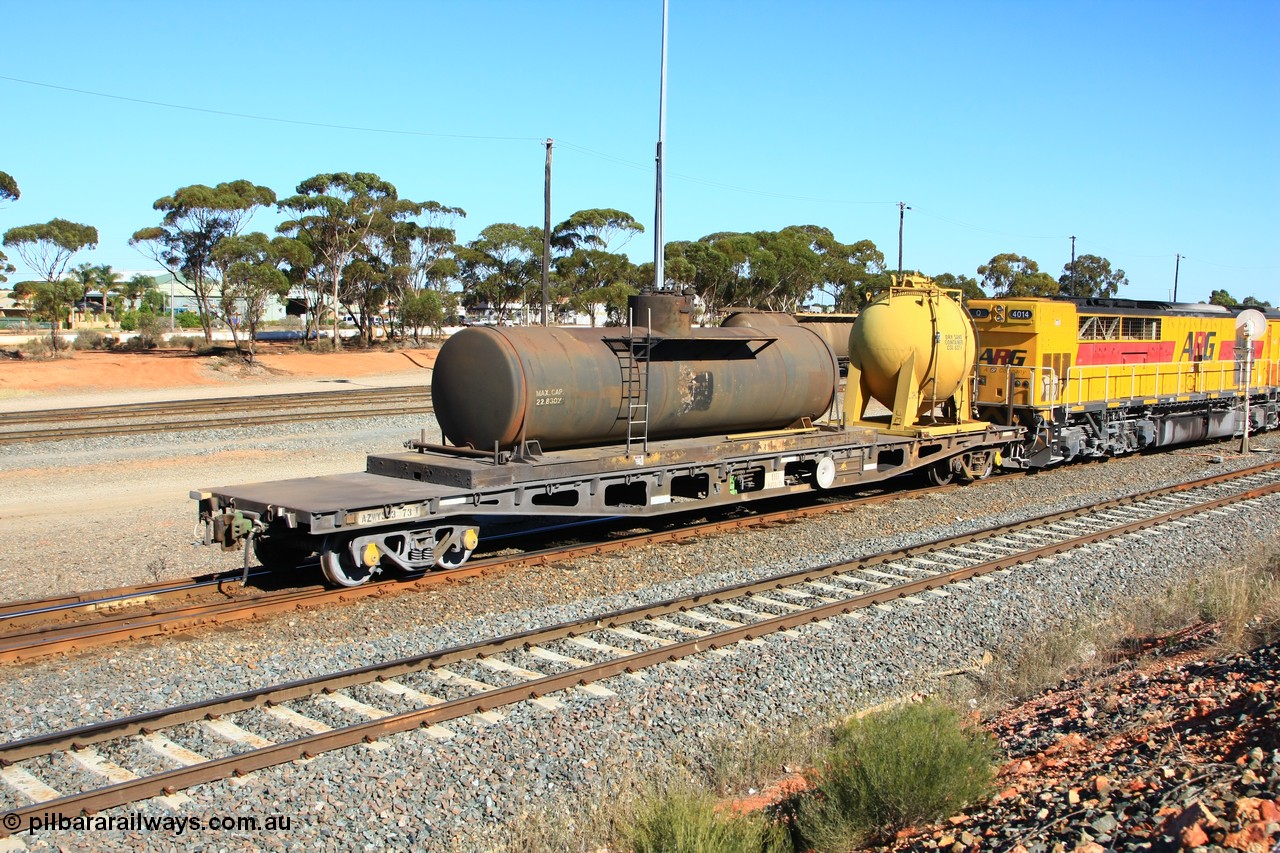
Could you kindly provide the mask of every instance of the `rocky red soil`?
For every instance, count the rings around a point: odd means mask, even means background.
[[[1062,685],[1016,707],[1008,708],[986,724],[1010,757],[998,774],[998,794],[988,803],[930,829],[906,832],[892,849],[1040,853],[1123,851],[1226,850],[1273,853],[1280,848],[1280,644],[1267,645],[1246,653],[1213,656],[1207,644],[1212,632],[1204,627],[1148,644],[1139,657]]]

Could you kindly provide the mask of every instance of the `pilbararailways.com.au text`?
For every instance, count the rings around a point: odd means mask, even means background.
[[[28,815],[24,820],[14,813],[6,814],[0,822],[11,834],[24,831],[32,834],[45,831],[97,831],[164,832],[179,836],[185,833],[207,830],[218,832],[235,831],[266,831],[275,832],[291,830],[293,819],[288,815],[218,815],[207,817],[164,815],[146,815],[136,810],[123,814],[70,815],[54,812]]]

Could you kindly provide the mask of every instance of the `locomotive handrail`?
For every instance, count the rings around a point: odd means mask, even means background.
[[[1136,363],[1128,365],[1076,365],[1068,369],[1063,391],[1062,405],[1068,406],[1100,401],[1108,405],[1114,400],[1123,398],[1176,396],[1180,394],[1237,391],[1245,385],[1242,368],[1236,361],[1147,363]],[[1263,383],[1271,367],[1265,359],[1253,363],[1247,382],[1252,387]],[[1139,380],[1151,379],[1151,387],[1140,387]],[[1122,392],[1127,378],[1128,394]]]
[[[1016,406],[1072,407],[1097,402],[1108,405],[1117,400],[1144,397],[1173,397],[1181,394],[1238,391],[1246,385],[1242,363],[1231,361],[1220,361],[1136,363],[1127,365],[1073,365],[1067,371],[1064,379],[1052,368],[1027,365],[982,365],[980,371],[999,382],[998,376],[1003,371],[1004,399],[996,403],[1011,413]],[[1261,387],[1277,367],[1270,359],[1253,360],[1247,383],[1251,387]],[[1016,399],[1025,387],[1026,400]]]

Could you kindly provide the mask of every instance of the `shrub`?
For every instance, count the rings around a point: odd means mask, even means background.
[[[178,327],[184,329],[192,329],[201,328],[200,318],[197,313],[188,311],[176,314],[176,322]]]
[[[193,352],[199,348],[204,346],[204,340],[202,336],[188,335],[174,335],[169,338],[169,346],[177,348],[183,348]]]
[[[153,349],[159,345],[167,328],[167,317],[163,318],[151,312],[139,312],[121,319],[121,329],[128,329],[125,325],[127,319],[138,334],[123,344],[125,349],[137,351]]]
[[[37,358],[46,358],[50,357],[54,354],[52,345],[49,337],[41,336],[29,340],[18,345],[18,349],[26,356]],[[65,341],[60,340],[65,345]]]
[[[964,724],[957,712],[936,701],[901,706],[846,723],[836,730],[835,746],[816,775],[814,792],[800,800],[796,825],[804,838],[816,850],[844,850],[919,823],[935,821],[988,797],[991,791],[998,754],[994,740],[984,731]]]
[[[79,351],[103,349],[107,346],[107,338],[102,332],[92,329],[85,329],[77,332],[74,340],[71,345],[73,349]]]
[[[641,801],[628,835],[633,853],[747,853],[752,850],[767,853],[781,853],[790,849],[789,836],[784,826],[774,823],[762,815],[738,815],[715,810],[715,798],[709,793],[691,786],[677,785],[653,794]]]

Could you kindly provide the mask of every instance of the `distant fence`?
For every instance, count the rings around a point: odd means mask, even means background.
[[[0,317],[0,333],[7,333],[20,334],[25,333],[48,332],[52,325],[47,322],[37,322],[22,318]]]

